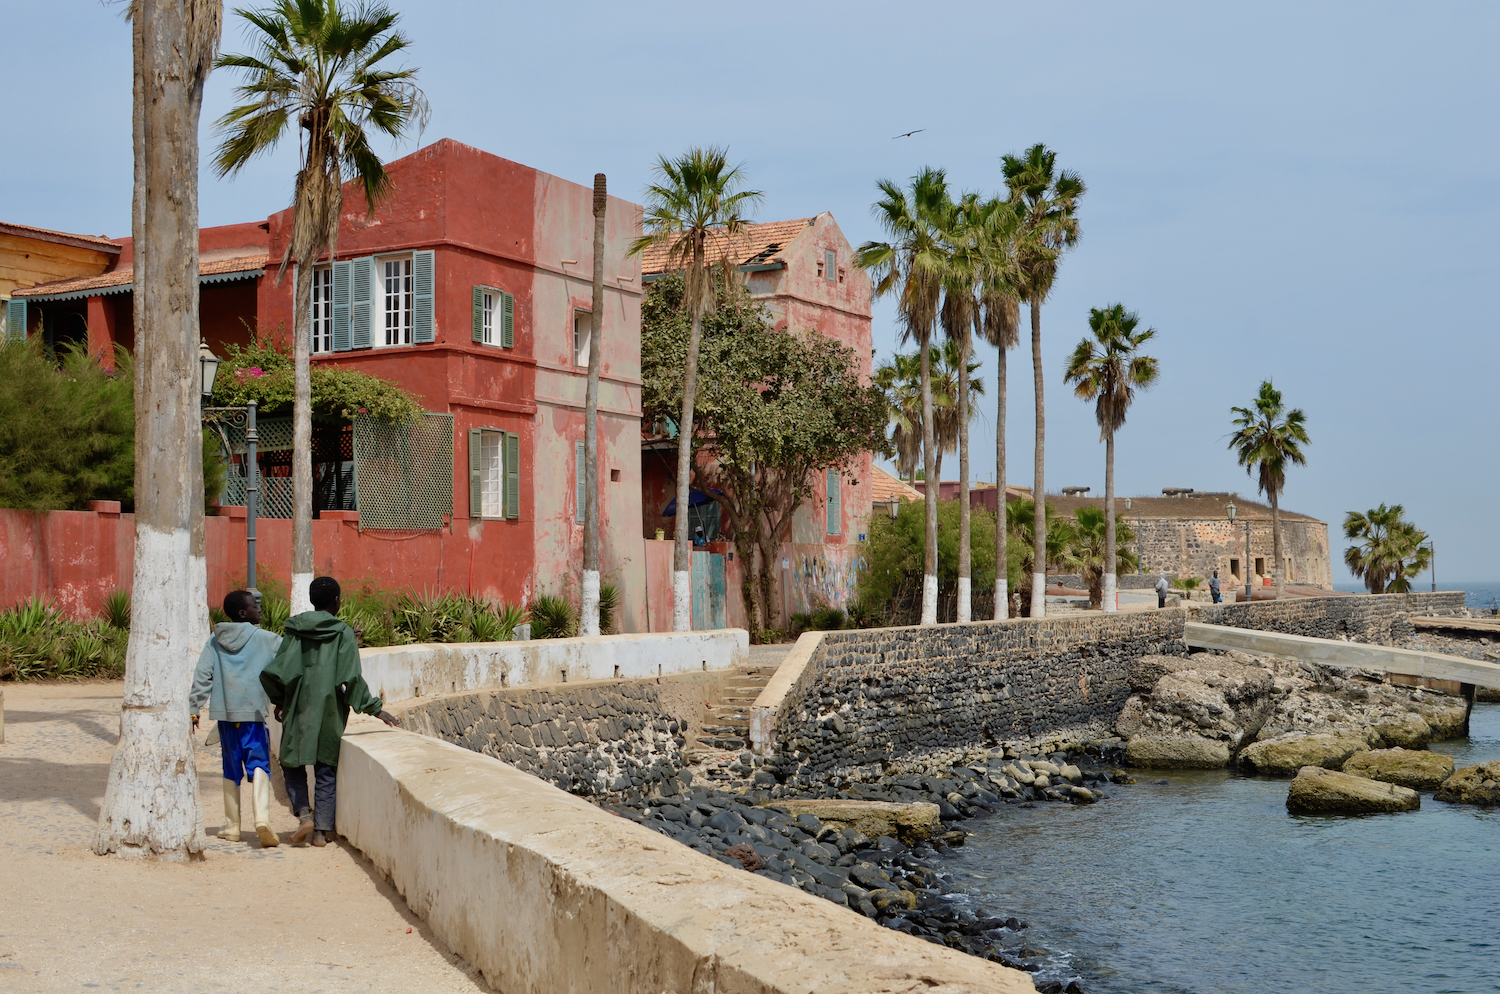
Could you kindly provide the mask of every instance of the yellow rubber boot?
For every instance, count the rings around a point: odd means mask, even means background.
[[[273,847],[279,845],[279,838],[270,826],[271,790],[271,779],[264,769],[256,769],[253,776],[252,787],[255,829],[263,847]]]
[[[225,818],[225,823],[218,833],[218,838],[225,841],[237,842],[241,840],[240,821],[240,785],[233,780],[223,779],[223,803]]]

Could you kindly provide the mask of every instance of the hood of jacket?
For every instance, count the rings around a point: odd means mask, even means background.
[[[212,631],[214,640],[225,653],[234,654],[240,652],[257,632],[262,630],[259,626],[248,622],[223,622],[214,625]]]
[[[319,642],[332,641],[346,627],[344,622],[335,616],[319,609],[293,616],[286,621],[285,629],[286,635]]]

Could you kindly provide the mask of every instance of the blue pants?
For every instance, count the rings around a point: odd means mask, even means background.
[[[328,832],[335,829],[337,765],[314,763],[315,803],[314,830]],[[306,812],[314,809],[310,802],[306,769],[302,767],[290,767],[283,765],[282,770],[289,800],[294,812],[300,817]]]
[[[253,771],[264,769],[269,777],[269,741],[267,727],[264,722],[242,722],[218,721],[218,728],[220,739],[224,778],[240,784],[243,778],[253,778]]]

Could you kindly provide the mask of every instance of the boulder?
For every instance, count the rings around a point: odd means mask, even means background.
[[[1435,795],[1437,800],[1449,802],[1489,806],[1500,805],[1500,761],[1490,761],[1486,763],[1460,768],[1442,783]]]
[[[891,836],[910,846],[942,832],[939,805],[928,802],[902,803],[829,799],[783,799],[772,802],[772,806],[785,809],[795,818],[804,815],[811,815],[823,823],[840,829],[850,828],[872,838]]]
[[[1248,772],[1271,775],[1294,775],[1304,767],[1323,767],[1337,769],[1354,753],[1367,749],[1370,743],[1364,735],[1350,734],[1329,734],[1303,735],[1291,734],[1272,739],[1254,742],[1239,754],[1239,765]]]
[[[1385,747],[1411,750],[1424,749],[1433,737],[1431,728],[1421,715],[1412,711],[1380,718],[1369,727],[1378,736]]]
[[[1420,795],[1412,789],[1314,766],[1307,766],[1299,770],[1291,784],[1286,804],[1289,812],[1301,814],[1359,814],[1417,810],[1420,805]]]
[[[1414,750],[1397,747],[1386,749],[1356,752],[1342,765],[1342,772],[1418,790],[1433,790],[1454,773],[1454,763],[1451,756],[1424,750]]]
[[[1188,733],[1175,736],[1138,735],[1128,740],[1126,750],[1126,762],[1131,766],[1151,768],[1223,768],[1230,760],[1230,747],[1225,741],[1206,738]]]

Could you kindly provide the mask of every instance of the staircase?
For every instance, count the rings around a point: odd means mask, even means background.
[[[718,701],[706,705],[701,734],[695,735],[689,748],[697,752],[718,751],[734,752],[750,748],[749,729],[751,707],[780,664],[753,665],[728,677],[724,692]]]

